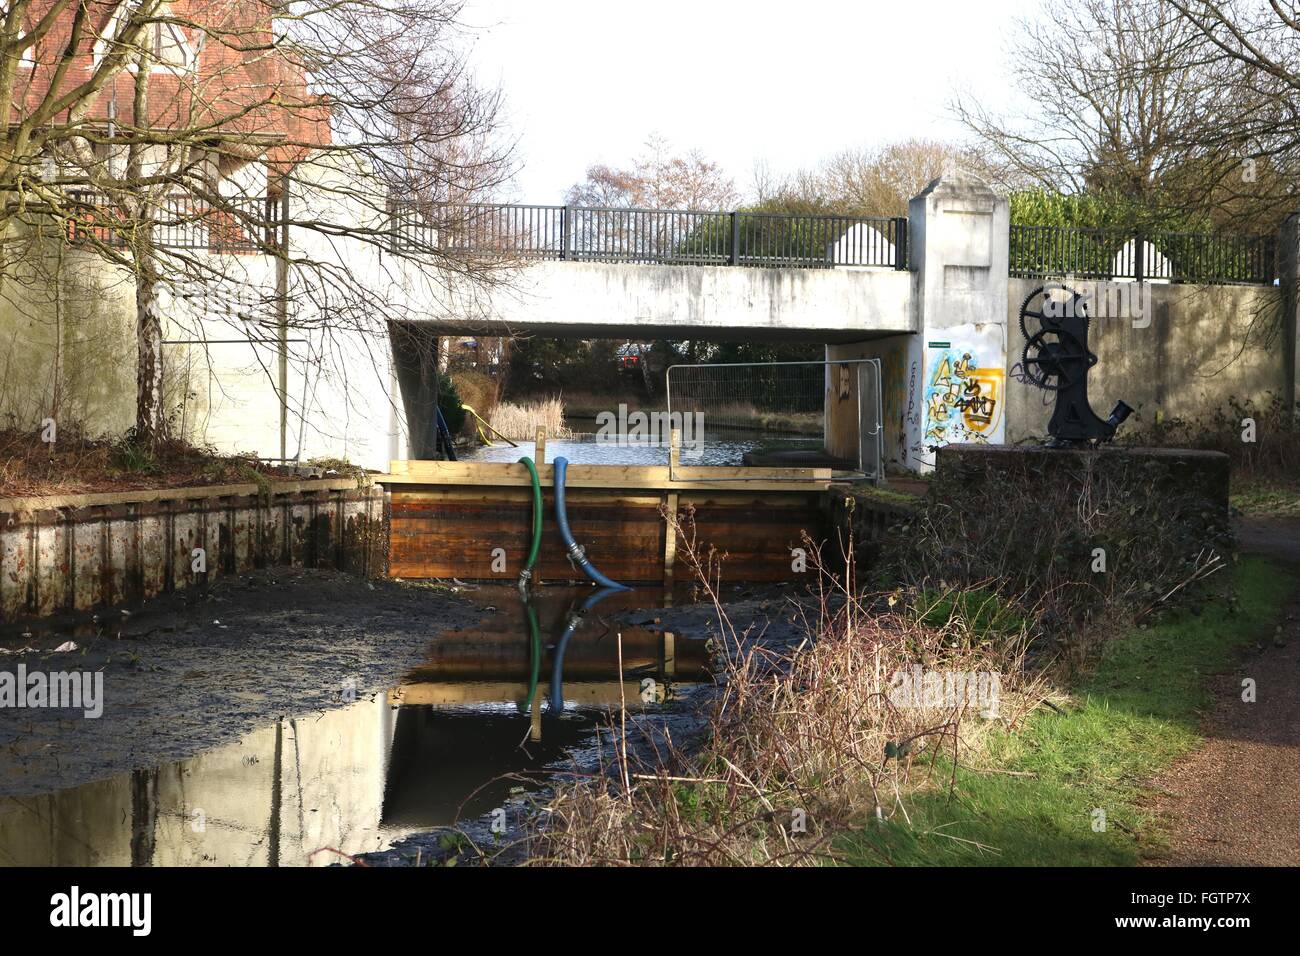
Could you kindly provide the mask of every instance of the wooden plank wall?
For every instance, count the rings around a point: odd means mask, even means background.
[[[699,492],[578,488],[567,490],[568,514],[575,539],[586,548],[588,557],[605,574],[622,583],[658,584],[690,581],[683,541],[667,542],[667,524],[660,511],[674,498],[682,521],[693,507],[697,548],[712,546],[727,554],[723,566],[724,580],[761,582],[804,579],[792,570],[791,548],[801,547],[804,530],[817,541],[827,537],[821,490],[749,492],[743,489]],[[531,539],[531,493],[527,488],[398,484],[391,487],[389,575],[404,578],[458,578],[462,580],[512,582],[517,579]],[[535,577],[553,582],[583,579],[569,564],[555,521],[553,493],[545,489],[543,541]],[[493,550],[505,549],[504,570],[493,569]]]
[[[810,580],[811,570],[800,573],[794,571],[792,549],[808,547],[802,538],[805,531],[815,542],[822,542],[828,533],[820,490],[752,495],[741,493],[701,496],[682,496],[682,509],[694,504],[697,548],[712,545],[725,554],[722,571],[724,581],[774,582]],[[690,580],[691,575],[684,563],[683,542],[677,544],[678,557],[674,575],[679,580]]]

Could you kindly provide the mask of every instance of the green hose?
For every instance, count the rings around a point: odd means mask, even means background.
[[[531,547],[522,572],[520,580],[521,587],[526,587],[528,581],[531,577],[531,573],[538,556],[541,542],[543,521],[543,504],[540,480],[536,466],[530,457],[524,456],[519,461],[526,466],[531,476],[533,495],[533,514]]]
[[[529,629],[530,647],[530,673],[528,693],[524,709],[525,713],[530,713],[537,690],[540,669],[541,651],[540,632],[536,615],[528,600],[528,584],[539,553],[542,534],[543,516],[543,504],[540,480],[535,464],[530,457],[524,456],[520,460],[527,468],[532,479],[533,499],[533,515],[531,547],[520,576],[519,585]]]

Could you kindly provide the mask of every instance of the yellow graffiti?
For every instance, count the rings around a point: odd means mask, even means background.
[[[996,422],[995,415],[998,409],[1005,375],[1001,369],[987,368],[969,369],[960,405],[963,419],[969,430],[981,433],[992,429]]]
[[[999,368],[976,367],[971,354],[967,352],[954,362],[946,354],[934,370],[926,400],[928,423],[926,438],[933,442],[960,440],[986,443],[999,424],[1002,397],[1005,386],[1005,372]]]

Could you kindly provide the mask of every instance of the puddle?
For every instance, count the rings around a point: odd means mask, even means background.
[[[635,615],[636,624],[615,624],[609,612],[656,603],[652,588],[611,596],[586,612],[563,648],[562,682],[552,687],[553,659],[577,608],[595,593],[589,588],[541,588],[526,609],[512,587],[485,587],[469,592],[485,616],[474,626],[443,632],[430,644],[423,660],[386,692],[316,714],[264,724],[232,742],[192,757],[43,795],[0,798],[0,865],[302,866],[335,864],[345,855],[382,852],[405,837],[488,814],[519,791],[544,787],[549,772],[566,767],[569,754],[588,745],[605,714],[620,707],[659,709],[685,686],[705,679],[705,642],[664,631],[652,610]],[[534,661],[528,610],[536,617],[541,657]]]

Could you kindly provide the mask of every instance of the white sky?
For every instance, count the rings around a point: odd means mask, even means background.
[[[1016,16],[1034,12],[1034,0],[509,0],[468,0],[463,19],[479,29],[469,58],[480,83],[501,87],[523,165],[512,200],[555,204],[591,163],[626,164],[653,131],[664,135],[680,150],[696,148],[728,169],[744,193],[750,189],[755,161],[765,159],[777,173],[808,165],[847,146],[878,143],[915,136],[954,139],[962,134],[945,109],[955,89],[966,90],[998,107],[1008,99],[1006,40]]]

